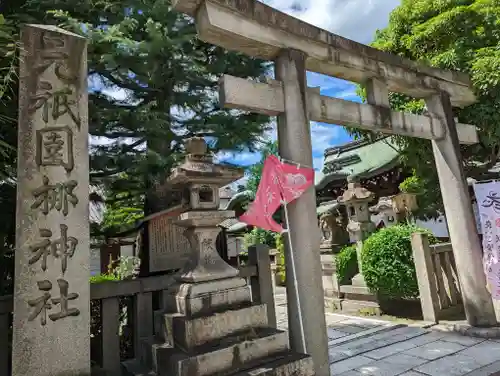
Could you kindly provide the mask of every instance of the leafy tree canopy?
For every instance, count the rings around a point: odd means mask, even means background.
[[[464,109],[456,109],[455,115],[460,122],[474,124],[478,127],[480,142],[475,145],[462,145],[463,166],[467,176],[477,179],[492,177],[488,171],[498,160],[500,150],[500,72],[500,3],[496,0],[402,0],[401,4],[391,14],[387,28],[377,31],[373,46],[386,51],[439,68],[461,71],[470,74],[478,102]],[[404,137],[395,137],[401,150],[402,161],[409,169],[414,171],[412,181],[406,182],[404,188],[419,187],[423,199],[419,204],[424,209],[420,214],[427,216],[436,216],[436,209],[442,209],[442,204],[430,141]],[[418,113],[424,112],[424,102],[392,92],[390,96],[392,109]]]

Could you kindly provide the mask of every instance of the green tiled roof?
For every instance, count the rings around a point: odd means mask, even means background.
[[[232,196],[232,197],[224,209],[225,210],[232,210],[238,205],[240,205],[244,203],[253,201],[254,197],[252,192],[248,190],[244,190],[246,191],[239,192]]]
[[[345,180],[349,175],[358,176],[361,178],[369,178],[386,171],[396,166],[399,162],[399,154],[395,145],[391,137],[386,137],[373,142],[365,141],[355,141],[338,147],[327,149],[325,152],[324,166],[323,171],[317,174],[315,180],[316,188],[321,189],[331,182],[336,181]]]
[[[341,205],[336,201],[331,201],[320,204],[319,206],[318,206],[316,211],[317,215],[321,215],[329,211],[332,211],[339,207]]]

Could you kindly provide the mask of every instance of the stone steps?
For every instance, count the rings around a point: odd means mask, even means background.
[[[270,328],[260,328],[243,332],[210,342],[194,348],[186,352],[180,349],[166,345],[154,338],[143,341],[141,362],[160,376],[190,376],[194,374],[200,376],[224,373],[230,370],[236,371],[249,362],[265,357],[270,354],[286,352],[288,348],[288,336],[286,332]],[[175,364],[175,369],[172,369],[172,364]]]
[[[295,353],[293,352],[289,352],[279,355],[262,359],[262,364],[246,370],[230,374],[223,376],[314,376],[315,374],[312,359],[309,355]]]
[[[214,374],[210,376],[312,376],[315,374],[311,356],[288,351],[283,353],[277,354],[249,362],[244,368],[235,371],[231,370]],[[123,376],[161,376],[157,373],[150,370],[139,361],[135,359],[123,362]],[[190,376],[195,374],[188,374]]]
[[[298,376],[313,374],[312,359],[307,355],[294,353],[289,349],[288,332],[268,327],[266,306],[261,304],[239,304],[225,310],[216,311],[208,315],[185,316],[178,313],[155,312],[154,323],[154,336],[142,339],[139,353],[134,361],[123,362],[125,375],[136,376],[212,376],[245,375],[253,372],[284,376],[291,374]]]
[[[229,336],[235,333],[247,330],[267,327],[267,309],[265,305],[251,305],[244,306],[213,313],[209,315],[191,318],[178,314],[166,314],[160,311],[155,312],[154,325],[155,336],[164,342],[173,343],[175,338],[175,345],[187,350],[202,345],[208,341],[211,341]]]
[[[140,362],[140,360],[136,359],[133,359],[122,362],[122,375],[125,376],[159,376],[155,372],[149,369]]]

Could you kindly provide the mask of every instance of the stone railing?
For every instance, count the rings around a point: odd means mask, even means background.
[[[433,322],[437,322],[448,315],[452,315],[463,310],[459,283],[453,251],[451,243],[446,243],[434,245],[429,245],[427,234],[415,233],[412,236],[412,242],[413,254],[417,277],[423,316],[424,320]]]
[[[99,346],[96,353],[95,349],[91,350],[93,363],[107,376],[119,376],[121,372],[121,362],[123,358],[121,350],[122,337],[123,333],[129,333],[134,355],[140,350],[141,339],[153,336],[153,311],[163,308],[162,298],[174,281],[172,275],[164,275],[117,282],[106,282],[91,284],[91,293],[92,307],[97,303],[100,308],[100,318],[96,316],[94,310],[92,319],[100,322]],[[269,253],[268,247],[262,246],[255,246],[249,248],[249,259],[248,264],[239,268],[241,277],[248,278],[252,293],[252,299],[254,303],[267,304],[268,321],[270,326],[276,327],[276,320]],[[11,332],[13,304],[12,296],[0,296],[0,376],[10,376]],[[123,298],[127,298],[126,311],[123,310]],[[125,325],[123,318],[124,311],[126,315]]]

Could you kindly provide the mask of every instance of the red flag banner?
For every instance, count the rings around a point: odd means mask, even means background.
[[[261,180],[255,198],[248,211],[239,218],[242,222],[267,230],[281,233],[283,230],[282,226],[275,221],[272,216],[280,206],[282,202],[289,203],[301,196],[312,184],[314,180],[314,170],[311,168],[306,168],[282,162],[276,156],[272,155],[265,160],[262,172]]]

